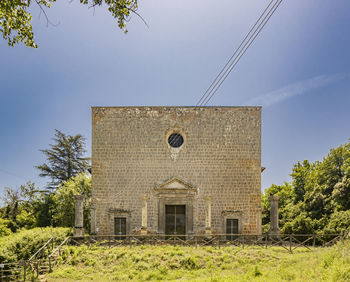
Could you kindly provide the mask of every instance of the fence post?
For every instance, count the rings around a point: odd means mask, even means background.
[[[26,261],[24,261],[23,264],[24,271],[23,274],[23,281],[26,281]]]
[[[290,253],[292,253],[292,235],[289,235],[289,242],[290,244],[289,245]]]
[[[315,247],[316,239],[316,235],[314,233],[313,235],[313,247]]]
[[[49,270],[50,274],[52,271],[51,258],[49,255]]]
[[[0,281],[4,281],[3,272],[4,264],[0,264]]]

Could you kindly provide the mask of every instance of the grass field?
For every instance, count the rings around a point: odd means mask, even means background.
[[[63,256],[59,266],[51,273],[46,275],[47,281],[109,281],[113,280],[126,281],[130,280],[139,281],[171,280],[190,281],[350,281],[350,243],[346,242],[327,248],[321,248],[310,251],[304,248],[295,250],[294,254],[290,254],[284,249],[278,247],[265,249],[258,247],[241,248],[229,246],[220,248],[211,246],[205,247],[155,246],[117,247],[110,248],[95,246],[89,246],[69,247]]]

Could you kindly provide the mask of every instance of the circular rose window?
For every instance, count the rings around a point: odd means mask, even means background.
[[[177,148],[181,147],[184,141],[184,140],[181,134],[177,133],[174,133],[170,135],[168,139],[168,144],[172,147]]]

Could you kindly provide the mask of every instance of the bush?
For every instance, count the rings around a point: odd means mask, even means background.
[[[29,230],[24,230],[17,233],[6,236],[0,238],[0,262],[16,262],[16,261],[29,259],[34,253],[52,237],[54,238],[54,242],[56,245],[60,243],[71,233],[71,229],[67,228],[55,228],[47,227],[45,228],[36,228]]]
[[[328,223],[325,228],[324,232],[330,234],[336,234],[344,232],[346,233],[349,232],[350,226],[350,210],[346,210],[348,211],[342,211],[336,212],[332,214]]]
[[[313,222],[311,218],[307,216],[308,215],[304,212],[303,212],[298,215],[291,221],[286,223],[282,228],[282,232],[286,234],[310,234],[314,233]]]
[[[10,222],[9,220],[4,219],[0,218],[0,237],[5,236],[7,236],[11,234],[12,232],[10,228],[8,227]]]

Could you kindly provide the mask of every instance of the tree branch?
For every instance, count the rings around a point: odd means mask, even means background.
[[[49,25],[49,24],[56,27],[57,26],[61,23],[57,22],[59,23],[55,24],[50,21],[48,16],[45,10],[42,6],[40,2],[40,0],[35,0],[36,4],[38,5],[40,9],[39,18],[40,18],[42,12],[44,14],[46,21],[46,27],[50,26]]]

